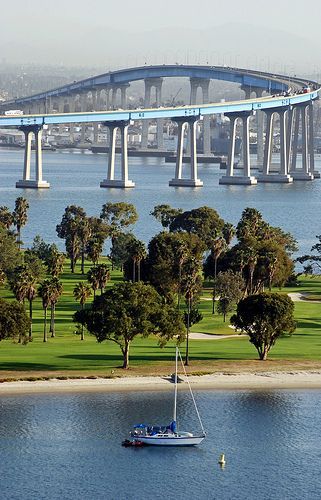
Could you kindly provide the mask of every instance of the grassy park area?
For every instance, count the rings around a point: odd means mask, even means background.
[[[295,301],[295,318],[297,322],[297,329],[292,336],[279,339],[275,347],[270,352],[268,362],[257,361],[257,353],[246,337],[235,334],[228,321],[224,324],[222,315],[212,315],[211,291],[208,287],[204,289],[200,302],[199,308],[203,315],[203,321],[192,327],[192,331],[211,334],[234,335],[230,338],[198,340],[190,339],[190,372],[201,373],[220,371],[236,372],[241,370],[294,369],[313,369],[321,365],[321,277],[301,277],[299,287],[282,289],[279,293],[297,293],[307,295],[310,300]],[[67,264],[61,278],[64,290],[56,310],[56,337],[48,339],[47,343],[42,342],[43,312],[40,297],[34,301],[33,341],[25,345],[15,344],[8,340],[0,343],[0,380],[15,378],[78,377],[102,376],[106,377],[121,376],[129,373],[120,368],[122,357],[118,346],[111,342],[97,343],[95,338],[86,333],[84,342],[75,332],[76,326],[72,321],[72,315],[80,307],[73,297],[73,289],[78,282],[86,279],[80,274],[78,266],[75,275],[70,274]],[[158,347],[156,338],[137,338],[131,347],[130,356],[130,373],[134,375],[167,374],[171,372],[173,365],[174,342],[170,342],[163,348]],[[109,287],[122,279],[121,272],[114,269]],[[12,294],[9,288],[2,288],[1,297],[10,298]]]

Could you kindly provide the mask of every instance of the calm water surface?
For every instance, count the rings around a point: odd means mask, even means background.
[[[263,499],[320,499],[321,483],[320,465],[321,461],[321,391],[225,392],[197,391],[196,397],[209,437],[197,448],[157,448],[127,449],[120,445],[132,424],[140,422],[164,423],[169,422],[173,396],[171,392],[139,392],[12,396],[0,397],[1,498],[10,500],[59,499],[131,499],[135,500],[156,499]],[[179,398],[179,417],[182,428],[197,428],[188,393],[180,393]],[[220,452],[225,452],[227,461],[226,468],[222,471],[217,463]]]
[[[315,235],[321,233],[320,215],[321,211],[321,179],[310,182],[296,182],[291,185],[261,184],[254,186],[219,186],[218,181],[223,174],[218,165],[199,165],[199,176],[204,182],[204,188],[170,188],[167,183],[174,175],[174,164],[165,163],[163,159],[151,158],[129,158],[129,177],[137,184],[134,189],[121,190],[115,189],[100,189],[99,182],[106,177],[107,165],[107,155],[78,152],[44,152],[44,179],[50,182],[51,186],[50,190],[17,190],[14,183],[22,177],[23,151],[16,151],[0,149],[0,204],[13,208],[15,198],[20,195],[26,196],[30,204],[30,209],[28,226],[23,231],[23,240],[28,246],[36,234],[42,235],[46,241],[57,241],[55,228],[68,204],[82,205],[89,215],[99,215],[102,205],[107,202],[125,201],[136,204],[140,217],[134,232],[142,239],[147,241],[162,228],[149,214],[156,204],[166,203],[186,209],[207,205],[216,209],[224,219],[233,223],[238,221],[244,208],[248,206],[258,208],[269,222],[293,233],[299,241],[301,251],[306,253],[315,242]],[[316,157],[316,165],[321,171],[321,158]]]

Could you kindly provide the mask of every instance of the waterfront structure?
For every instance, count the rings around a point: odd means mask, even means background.
[[[0,116],[0,126],[18,127],[25,133],[26,143],[23,179],[17,183],[17,187],[50,187],[42,179],[41,146],[41,130],[44,125],[82,124],[82,140],[85,139],[84,131],[87,123],[93,123],[96,136],[99,122],[109,128],[109,156],[107,176],[101,183],[101,187],[134,187],[134,183],[128,179],[127,139],[128,125],[133,121],[143,122],[142,146],[147,147],[148,121],[157,120],[162,129],[164,119],[170,119],[178,123],[178,140],[175,176],[169,183],[173,186],[201,187],[203,182],[197,177],[196,126],[199,121],[203,120],[203,143],[205,152],[210,153],[208,135],[210,115],[223,114],[229,117],[231,126],[229,155],[226,175],[220,179],[220,184],[254,184],[258,182],[291,182],[296,179],[311,180],[318,175],[314,170],[313,141],[313,101],[318,98],[317,84],[311,89],[307,81],[299,78],[291,78],[292,90],[288,93],[289,79],[285,76],[234,68],[169,65],[122,70],[101,75],[40,94],[3,103],[0,109],[23,108],[24,115]],[[160,106],[163,77],[168,76],[190,76],[192,105],[165,108]],[[240,84],[245,93],[244,101],[207,104],[209,83],[212,78],[235,82]],[[145,79],[145,109],[126,110],[126,91],[129,81]],[[262,161],[262,172],[257,178],[251,175],[249,148],[249,121],[255,114],[257,121],[258,162]],[[280,119],[280,167],[277,175],[270,172],[273,132],[273,120],[276,113]],[[242,124],[243,146],[243,171],[241,176],[234,174],[234,160],[236,125],[240,119]],[[188,152],[190,156],[190,171],[187,177],[182,176],[184,130],[188,124],[189,130]],[[115,180],[115,149],[117,128],[121,133],[121,151],[122,155],[121,178]],[[30,133],[36,134],[36,179],[30,179]],[[121,93],[121,109],[100,111],[102,89],[105,93],[105,107],[109,108],[110,91],[112,94],[112,108],[116,107],[117,92]],[[301,121],[303,144],[302,168],[297,168],[298,135]],[[149,108],[152,87],[156,88],[157,108]],[[203,104],[194,104],[199,86],[203,93]],[[57,98],[59,102],[59,113],[52,113],[52,103]],[[157,140],[159,148],[163,148],[162,135],[158,130]],[[72,93],[80,97],[80,113],[79,102],[72,105]],[[264,145],[264,134],[263,117],[265,113],[267,126]],[[91,105],[87,100],[90,92]]]

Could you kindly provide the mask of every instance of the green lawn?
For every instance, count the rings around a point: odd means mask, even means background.
[[[72,314],[80,307],[75,301],[72,294],[75,284],[84,279],[79,273],[79,265],[75,275],[71,274],[66,266],[62,279],[64,292],[57,306],[56,321],[56,338],[49,338],[47,343],[42,342],[43,315],[40,298],[34,300],[34,330],[33,341],[26,345],[14,344],[10,341],[3,341],[0,346],[0,379],[33,376],[93,376],[98,375],[107,377],[121,374],[121,354],[117,345],[109,341],[99,345],[94,338],[87,334],[85,340],[81,341],[79,336],[74,334],[75,325],[72,321]],[[255,349],[246,338],[235,335],[230,339],[210,340],[190,340],[191,364],[195,370],[212,371],[218,367],[245,365],[249,363],[267,367],[268,363],[277,362],[278,367],[291,363],[312,362],[315,367],[321,359],[321,303],[311,302],[295,302],[295,315],[297,322],[297,330],[293,336],[280,339],[269,355],[270,361],[265,363],[258,362]],[[170,342],[164,349],[159,348],[155,338],[143,339],[138,337],[131,347],[130,362],[132,369],[138,373],[156,373],[172,365],[174,343]],[[228,321],[224,324],[222,316],[212,315],[212,303],[210,299],[212,293],[207,287],[202,296],[199,307],[204,317],[201,323],[193,326],[192,331],[216,334],[233,334]],[[280,293],[300,292],[312,294],[314,298],[321,297],[321,276],[316,278],[301,278],[299,287],[283,289]],[[122,279],[120,271],[114,270],[112,274],[112,279],[109,286]],[[8,298],[13,296],[9,289],[2,288],[1,295]],[[85,267],[91,267],[88,262]]]

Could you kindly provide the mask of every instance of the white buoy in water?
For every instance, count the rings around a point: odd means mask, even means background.
[[[220,466],[221,465],[223,467],[224,467],[226,463],[225,459],[225,455],[223,454],[221,454],[218,462]]]

